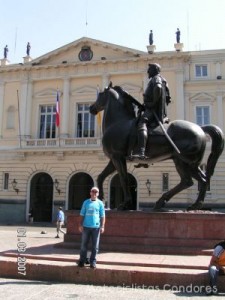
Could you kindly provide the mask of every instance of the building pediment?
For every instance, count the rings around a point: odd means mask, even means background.
[[[193,102],[199,101],[210,102],[214,101],[214,97],[211,95],[207,93],[201,92],[203,93],[198,93],[194,95],[191,98],[190,96],[190,101]]]
[[[147,53],[145,52],[129,48],[101,41],[85,37],[84,37],[73,42],[52,51],[48,53],[29,62],[29,64],[36,65],[48,65],[69,64],[73,64],[85,62],[110,61],[138,57],[142,55],[147,55]]]
[[[142,89],[142,87],[140,86],[128,83],[122,83],[121,85],[124,90],[130,93],[134,92],[132,93],[140,92]]]
[[[97,96],[97,87],[87,86],[88,85],[84,86],[78,88],[71,91],[71,95],[73,96],[77,95],[81,95],[86,94],[84,95],[92,94],[96,94]]]
[[[49,98],[53,97],[56,98],[57,90],[58,89],[54,89],[48,88],[43,90],[36,92],[38,93],[35,93],[34,97],[37,98],[47,98],[45,97]]]

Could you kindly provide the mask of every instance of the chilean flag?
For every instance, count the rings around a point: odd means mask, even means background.
[[[56,105],[56,126],[59,127],[60,121],[60,106],[59,97],[59,93],[57,90]]]

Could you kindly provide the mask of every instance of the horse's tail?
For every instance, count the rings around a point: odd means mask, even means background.
[[[201,127],[204,132],[210,136],[212,140],[211,151],[207,161],[206,172],[206,176],[208,183],[209,181],[211,176],[213,175],[216,164],[219,158],[223,151],[224,147],[224,136],[222,131],[218,126],[212,125],[206,125]]]

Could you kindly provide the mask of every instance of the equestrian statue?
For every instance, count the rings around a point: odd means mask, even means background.
[[[150,163],[158,162],[170,159],[174,162],[177,171],[180,177],[180,182],[170,190],[162,194],[154,206],[154,210],[161,210],[173,196],[193,185],[193,179],[197,180],[199,184],[199,193],[195,202],[187,210],[195,210],[202,209],[206,192],[218,160],[224,149],[224,136],[222,131],[218,126],[210,125],[200,126],[194,123],[184,120],[179,120],[169,121],[167,114],[167,106],[170,102],[170,93],[167,81],[160,75],[161,67],[157,64],[149,64],[148,72],[149,78],[149,82],[144,94],[144,105],[141,104],[129,94],[119,86],[113,86],[111,82],[108,87],[98,94],[97,101],[90,106],[90,113],[95,114],[104,110],[102,129],[103,134],[102,139],[103,150],[109,161],[106,167],[99,175],[97,181],[100,193],[99,198],[104,199],[103,188],[104,179],[115,171],[117,171],[119,176],[124,195],[124,199],[118,208],[123,210],[134,209],[128,183],[127,161],[139,161],[137,167],[145,167]],[[211,151],[207,161],[206,169],[204,172],[200,167],[206,148],[207,135],[211,136]],[[137,116],[135,106],[138,107],[139,112]]]

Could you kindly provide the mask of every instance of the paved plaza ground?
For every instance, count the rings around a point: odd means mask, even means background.
[[[25,300],[48,299],[116,299],[142,299],[169,299],[205,299],[209,297],[205,296],[203,289],[195,284],[183,290],[182,285],[178,286],[166,285],[164,289],[160,289],[156,286],[138,285],[134,282],[132,286],[127,286],[122,282],[116,286],[83,284],[55,282],[49,280],[39,281],[29,280],[29,276],[23,280],[8,278],[0,278],[0,294],[4,300],[16,300],[21,299]],[[10,253],[14,256],[18,254],[18,231],[21,232],[21,228],[26,231],[26,237],[20,238],[21,241],[26,243],[26,254],[35,257],[34,261],[45,261],[47,264],[56,263],[58,259],[60,264],[71,264],[74,268],[74,273],[77,270],[76,263],[79,258],[79,249],[68,249],[56,248],[55,245],[63,241],[62,234],[60,239],[55,239],[56,231],[54,225],[44,224],[24,224],[20,225],[0,226],[0,255],[2,260],[8,260],[12,257],[5,255]],[[98,268],[113,268],[113,263],[121,263],[122,267],[134,270],[142,266],[154,263],[159,266],[161,264],[174,267],[181,266],[185,269],[190,262],[194,265],[196,264],[203,272],[207,272],[207,266],[211,255],[197,256],[185,256],[167,255],[145,254],[100,252],[98,255]],[[219,296],[210,296],[211,299],[218,297],[225,300],[225,293],[221,293]],[[182,274],[182,267],[180,271]]]
[[[87,299],[100,300],[105,299],[109,300],[113,299],[120,300],[159,300],[182,300],[191,299],[196,300],[221,299],[225,299],[225,293],[215,296],[205,296],[204,293],[184,293],[181,291],[156,290],[131,287],[131,288],[120,287],[98,286],[91,285],[71,284],[48,282],[21,280],[0,278],[0,294],[4,300],[16,300],[20,299],[27,300],[56,300],[79,299]]]

